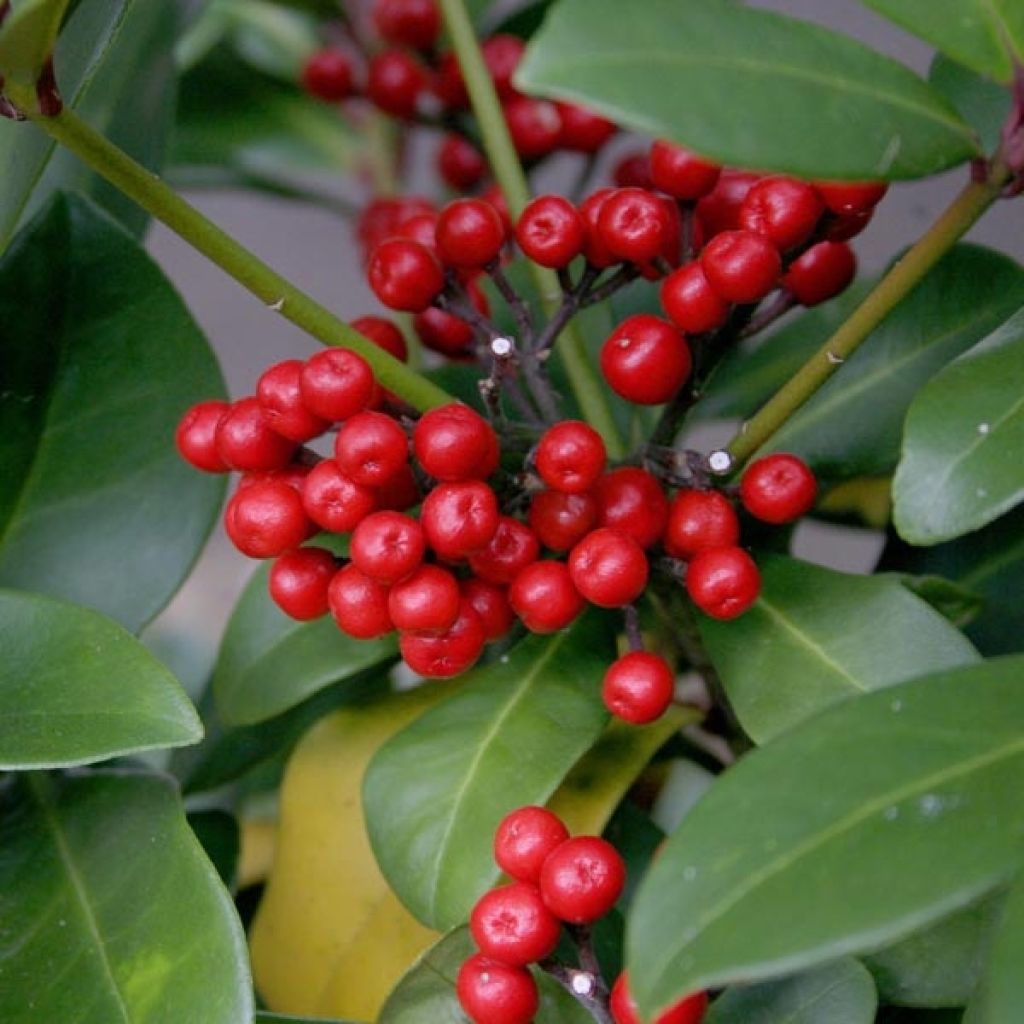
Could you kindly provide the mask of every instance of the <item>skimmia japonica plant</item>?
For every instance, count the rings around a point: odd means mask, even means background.
[[[1014,1024],[1024,1018],[1024,615],[1024,270],[1008,255],[961,240],[982,215],[1024,218],[1024,5],[1019,0],[863,1],[936,51],[927,80],[839,32],[731,0],[206,0],[1,0],[0,34],[0,1019],[11,1024],[245,1024],[278,1020],[395,1024],[871,1024]],[[376,309],[325,307],[202,215],[175,188],[229,184],[321,207],[357,258]],[[283,352],[230,399],[208,341],[140,239],[154,218],[322,348],[304,360]],[[179,589],[213,528],[259,565],[229,617],[205,689],[187,694],[142,632]],[[887,218],[888,185],[945,171],[955,179],[946,210],[878,275],[858,273],[857,236]],[[869,566],[794,556],[823,524],[874,538]]]

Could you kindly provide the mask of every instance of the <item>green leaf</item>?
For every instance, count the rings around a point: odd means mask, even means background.
[[[1012,104],[1012,97],[1009,90],[973,72],[941,54],[937,54],[929,70],[929,80],[933,87],[945,95],[977,133],[984,151],[991,154],[999,145],[1001,130],[1009,115]]]
[[[731,0],[646,0],[642,17],[623,18],[620,0],[560,0],[533,41],[516,76],[522,90],[582,103],[622,124],[645,133],[672,139],[720,162],[814,178],[895,179],[927,176],[979,155],[970,131],[947,101],[902,65],[851,39],[818,26],[736,4]],[[828,145],[807,145],[807,139],[828,139]]]
[[[240,847],[240,831],[236,818],[226,811],[213,809],[189,813],[187,817],[188,823],[224,885],[230,889],[234,887]]]
[[[394,636],[371,641],[356,640],[343,634],[329,615],[307,623],[288,618],[268,596],[269,566],[262,566],[250,579],[230,619],[219,652],[212,683],[219,714],[227,725],[248,725],[269,719],[295,706],[327,686],[354,677],[374,666],[381,666],[381,673],[398,657]]]
[[[34,87],[48,58],[52,55],[59,30],[70,0],[16,0],[0,27],[0,77],[27,86]]]
[[[871,976],[861,963],[851,958],[843,958],[825,966],[776,981],[728,989],[712,1004],[704,1024],[870,1024],[874,1022],[878,998]]]
[[[972,645],[945,618],[891,577],[850,575],[777,555],[761,558],[762,592],[756,604],[741,618],[728,623],[701,616],[700,631],[740,724],[760,744],[832,703],[931,672],[978,660]]]
[[[462,963],[477,950],[467,928],[463,927],[451,932],[425,953],[403,978],[387,1000],[377,1020],[377,1024],[465,1024],[466,1018],[461,1009],[455,991],[455,981]],[[594,1024],[588,1011],[549,976],[534,967],[533,972],[540,990],[541,1004],[538,1013],[533,1019],[536,1024]]]
[[[1024,10],[1018,0],[862,0],[865,4],[929,43],[958,62],[983,75],[1008,83],[1013,79],[1014,61],[1024,60]]]
[[[892,1004],[925,1007],[963,1006],[974,991],[983,969],[990,941],[1005,901],[1005,892],[952,915],[900,942],[865,957],[864,962],[873,975],[883,1002]]]
[[[963,1024],[1005,1024],[1019,1016],[1024,994],[1024,975],[1021,971],[1021,965],[1024,960],[1024,877],[1018,877],[1004,906],[989,952],[988,964],[977,993],[970,1003]]]
[[[793,418],[788,421],[762,451],[788,451],[802,456],[822,473],[844,478],[863,474],[878,475],[888,474],[898,461],[904,416],[917,391],[946,364],[981,340],[1024,303],[1024,269],[1006,256],[980,247],[961,245],[954,248],[896,308],[844,365]]]
[[[371,841],[383,874],[408,909],[424,923],[442,930],[464,921],[477,897],[499,877],[492,858],[492,833],[503,815],[518,806],[546,802],[581,755],[597,740],[607,719],[599,694],[602,676],[614,653],[614,632],[603,617],[592,613],[561,634],[527,637],[497,662],[468,674],[460,692],[428,712],[384,745],[371,762],[364,783],[364,802]]]
[[[183,304],[158,267],[121,228],[81,197],[59,195],[14,243],[0,265],[0,406],[0,585],[43,592],[95,608],[136,631],[161,609],[187,574],[213,524],[223,493],[225,480],[193,470],[177,454],[172,436],[181,414],[198,398],[223,396],[224,385],[211,350]]]
[[[642,1010],[649,1013],[692,990],[772,977],[892,942],[967,904],[1006,881],[1020,863],[1024,824],[1018,784],[1024,764],[1024,657],[1001,659],[924,677],[838,704],[751,754],[720,777],[671,838],[641,886],[628,923],[627,948],[633,986]]]
[[[71,1021],[82,1024],[162,1024],[173,1021],[215,1021],[219,1024],[251,1024],[253,1009],[244,935],[229,896],[189,828],[172,784],[160,776],[109,772],[59,779],[33,773],[13,779],[0,793],[5,855],[0,860],[0,914],[7,939],[0,953],[0,1017],[8,1024]]]
[[[149,169],[157,172],[162,165],[174,112],[176,94],[172,50],[180,12],[173,0],[83,0],[73,11],[58,42],[55,60],[64,104]],[[60,189],[87,192],[135,234],[141,234],[149,216],[32,124],[0,120],[0,231],[0,252],[4,249],[18,227],[28,221]]]
[[[0,769],[40,768],[88,763],[119,755],[198,742],[203,732],[199,718],[178,681],[129,633],[96,613],[65,602],[31,594],[0,590],[0,649],[5,653],[0,664]]]
[[[901,536],[911,544],[926,545],[948,540],[982,527],[1024,500],[1024,467],[1019,456],[1024,442],[1024,402],[1019,385],[1024,376],[1024,307],[998,329],[935,376],[918,394],[909,408],[904,433],[902,457],[893,482],[894,523]]]

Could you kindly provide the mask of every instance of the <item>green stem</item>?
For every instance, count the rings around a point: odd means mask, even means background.
[[[498,98],[483,58],[472,22],[463,0],[438,0],[465,81],[487,156],[515,221],[531,198],[526,177],[512,142]],[[560,335],[559,352],[577,402],[584,416],[603,437],[611,460],[621,459],[625,454],[625,445],[614,419],[606,390],[590,359],[584,340],[576,327],[569,324]],[[556,315],[561,305],[562,291],[554,272],[531,263],[531,268],[543,308],[548,318]]]
[[[204,216],[158,178],[85,123],[67,107],[57,117],[48,118],[29,113],[38,126],[114,186],[210,259],[270,308],[326,345],[346,347],[358,353],[370,364],[380,384],[420,410],[426,410],[455,400],[443,390],[388,354],[277,273]],[[34,110],[34,96],[11,96],[21,110]]]
[[[969,183],[930,228],[889,271],[846,321],[773,397],[740,430],[727,446],[735,466],[745,461],[774,435],[817,391],[869,336],[880,323],[920,282],[998,197],[1010,174],[1003,164],[995,164],[985,181]]]

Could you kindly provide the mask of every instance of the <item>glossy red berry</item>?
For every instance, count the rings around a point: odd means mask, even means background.
[[[617,126],[611,121],[581,106],[564,102],[555,102],[561,118],[562,126],[561,146],[566,149],[587,154],[597,153],[617,131]]]
[[[376,509],[376,498],[373,490],[356,483],[343,473],[335,460],[327,459],[317,464],[307,476],[303,487],[302,500],[307,514],[312,521],[325,530],[338,533],[348,532],[354,529],[362,519]]]
[[[448,266],[464,269],[475,269],[485,267],[497,258],[504,243],[505,231],[500,216],[491,204],[482,199],[458,199],[446,206],[440,214],[436,228],[436,241],[438,256]]]
[[[479,183],[486,173],[487,165],[483,156],[475,146],[461,135],[449,133],[443,139],[437,158],[438,170],[442,180],[454,190],[463,191],[471,188]]]
[[[396,310],[415,313],[427,308],[444,288],[443,271],[435,256],[424,247],[412,241],[392,237],[377,246],[370,258],[368,278],[373,291],[384,305]]]
[[[473,327],[465,320],[436,307],[430,307],[414,316],[413,326],[417,336],[425,347],[455,360],[471,358],[476,337]]]
[[[607,249],[599,229],[599,218],[604,205],[610,196],[614,194],[614,189],[604,188],[596,191],[586,198],[579,206],[579,213],[584,223],[586,230],[583,253],[588,262],[595,267],[604,268],[614,265],[618,259]]]
[[[503,818],[496,829],[494,841],[494,858],[499,867],[511,877],[523,882],[538,883],[544,859],[569,838],[569,832],[558,816],[544,807],[526,805],[511,812]]]
[[[698,1024],[702,1021],[708,1005],[708,995],[704,992],[698,992],[683,999],[664,1011],[654,1020],[653,1024]],[[627,972],[623,972],[616,980],[612,988],[609,1005],[615,1024],[642,1024],[636,1003],[629,989]]]
[[[283,554],[276,558],[270,569],[268,585],[271,598],[291,618],[301,621],[309,621],[325,615],[329,609],[328,594],[329,585],[337,570],[337,561],[331,551],[316,547],[301,547]]]
[[[546,858],[542,867],[539,884],[542,897],[549,910],[560,920],[576,924],[588,924],[604,916],[613,908],[624,888],[626,877],[625,865],[618,851],[607,841],[595,836],[580,836],[568,840],[560,845]]]
[[[654,187],[650,173],[650,164],[648,156],[645,152],[628,152],[619,159],[612,168],[612,180],[618,188],[633,188],[650,189]]]
[[[649,571],[648,561],[643,549],[633,537],[612,528],[599,528],[589,534],[572,549],[568,562],[572,582],[582,596],[593,604],[607,608],[621,607],[635,601],[646,587]]]
[[[755,173],[725,169],[721,174],[717,184],[711,192],[699,200],[696,208],[698,217],[709,238],[722,232],[739,228],[739,213],[743,200],[750,189],[760,176]]]
[[[426,548],[426,544],[422,529],[417,521],[396,511],[379,511],[369,515],[359,523],[352,535],[350,553],[352,561],[362,572],[381,583],[391,585],[408,576],[422,563]]]
[[[549,101],[522,96],[517,96],[506,103],[504,109],[506,121],[517,153],[525,160],[539,159],[554,151],[560,145],[562,134],[562,123],[557,107]]]
[[[527,629],[535,633],[551,633],[565,628],[573,622],[583,609],[585,602],[572,583],[568,568],[563,562],[542,560],[533,563],[520,572],[509,589],[509,599],[512,607]]]
[[[862,214],[872,210],[881,200],[887,192],[888,186],[885,182],[816,182],[815,186],[828,210],[836,215],[849,215]]]
[[[673,324],[649,314],[636,314],[623,321],[606,340],[600,352],[600,367],[609,385],[620,396],[638,404],[651,405],[666,402],[678,392],[690,374],[692,359],[687,341]]]
[[[313,53],[307,60],[302,70],[301,79],[303,88],[312,96],[328,102],[339,102],[349,97],[354,91],[354,80],[352,63],[347,54],[332,48],[324,48]]]
[[[516,94],[512,80],[525,52],[525,43],[515,35],[500,33],[491,36],[484,41],[481,48],[485,64],[490,74],[499,98],[503,101],[513,98]]]
[[[760,591],[760,574],[752,558],[739,547],[710,548],[698,552],[689,563],[685,580],[686,589],[696,606],[711,617],[724,620],[736,618],[754,603]]]
[[[825,209],[818,193],[812,186],[796,179],[782,176],[764,177],[752,186],[745,197],[739,211],[741,228],[763,235],[781,251],[785,252],[808,241]]]
[[[568,493],[581,493],[590,489],[605,469],[606,457],[605,445],[600,435],[585,422],[577,420],[567,420],[550,427],[542,436],[536,449],[536,466],[538,474],[551,489]]]
[[[465,480],[489,475],[493,449],[497,447],[497,437],[493,429],[485,419],[467,406],[460,403],[452,403],[429,411],[420,418],[413,431],[413,452],[418,462],[429,475],[441,481]]]
[[[458,675],[467,670],[476,662],[483,650],[486,640],[484,625],[479,615],[468,601],[463,599],[460,604],[458,614],[454,623],[446,632],[438,635],[401,634],[399,641],[399,650],[409,667],[420,675],[430,678],[446,678]]]
[[[399,472],[406,463],[408,456],[408,441],[405,432],[395,419],[381,412],[365,411],[356,414],[344,423],[337,436],[335,444],[335,458],[342,472],[357,484],[370,488],[380,487]]]
[[[759,301],[777,286],[782,270],[781,258],[777,248],[766,237],[749,231],[739,230],[720,233],[706,245],[701,255],[701,264],[708,281],[722,298],[735,303],[753,303]]]
[[[654,186],[678,199],[693,201],[705,196],[715,188],[721,173],[721,166],[703,159],[683,148],[664,140],[657,140],[652,144],[650,152],[650,174]]]
[[[639,188],[624,188],[614,191],[604,202],[598,218],[598,229],[605,247],[619,260],[643,264],[653,261],[661,254],[671,223],[666,208],[660,199],[649,191]]]
[[[422,565],[409,576],[392,586],[388,599],[389,614],[396,628],[405,632],[432,635],[442,634],[452,627],[458,615],[461,600],[458,583],[451,573],[437,566],[427,564]]]
[[[666,711],[672,701],[674,693],[674,676],[667,662],[657,655],[643,651],[632,651],[614,661],[605,673],[602,689],[602,698],[605,705],[613,715],[634,725],[642,725],[656,720]]]
[[[824,239],[831,241],[848,241],[862,232],[872,220],[874,213],[874,208],[858,213],[835,215],[824,223]]]
[[[510,631],[515,622],[515,616],[508,599],[506,588],[474,578],[460,582],[460,590],[464,599],[479,614],[487,642],[499,640]]]
[[[469,558],[470,568],[479,578],[494,584],[509,585],[525,567],[538,559],[540,552],[540,543],[533,531],[526,525],[508,516],[502,516],[493,537],[483,549]]]
[[[221,419],[230,409],[229,403],[221,401],[205,401],[197,404],[188,409],[180,421],[176,430],[175,441],[179,454],[195,468],[212,473],[228,472],[231,467],[222,459],[217,450],[216,440],[217,428]]]
[[[480,481],[470,480],[438,484],[424,499],[421,512],[421,521],[428,544],[441,558],[456,561],[482,551],[495,535],[499,522],[499,511],[497,499],[490,487]]]
[[[356,566],[349,564],[336,572],[330,583],[328,590],[329,609],[339,629],[353,638],[366,640],[385,635],[394,629],[388,611],[388,588],[361,572]]]
[[[302,403],[311,414],[329,423],[345,420],[364,409],[373,400],[376,390],[374,375],[368,363],[359,355],[346,349],[334,348],[317,352],[301,368],[299,375],[299,390]]]
[[[524,254],[534,262],[542,266],[556,269],[567,266],[583,249],[586,238],[586,226],[581,216],[571,202],[559,196],[548,195],[536,198],[526,206],[516,227],[516,239]]]
[[[363,335],[375,345],[391,355],[401,362],[406,362],[408,358],[407,343],[401,331],[393,322],[382,317],[372,316],[365,316],[352,321],[350,326]]]
[[[237,489],[242,490],[256,483],[271,480],[285,483],[301,495],[307,478],[313,467],[298,463],[292,463],[280,469],[260,472],[252,472],[243,474],[239,480]]]
[[[572,494],[551,490],[543,490],[533,496],[528,515],[528,521],[543,546],[554,551],[567,551],[586,535],[597,522],[597,504],[591,493]]]
[[[257,398],[267,422],[275,432],[297,443],[308,441],[324,432],[329,427],[329,421],[311,412],[302,400],[300,383],[304,365],[301,360],[291,359],[274,364],[260,376],[257,387]]]
[[[672,557],[687,561],[701,550],[717,547],[732,547],[738,545],[740,534],[739,520],[731,501],[719,491],[707,490],[684,489],[679,491],[672,501],[663,541],[666,552]]]
[[[422,496],[414,474],[410,466],[406,465],[380,488],[376,490],[377,506],[380,510],[404,511],[419,503]]]
[[[366,93],[371,102],[382,111],[397,118],[410,119],[416,114],[420,99],[428,84],[428,75],[422,65],[409,53],[399,50],[388,50],[372,57],[368,68]]]
[[[310,535],[310,524],[303,507],[302,499],[293,487],[280,480],[260,480],[236,492],[226,507],[224,521],[229,538],[238,550],[249,557],[258,558],[275,557],[299,545]]]
[[[512,966],[524,966],[543,959],[552,953],[560,937],[561,923],[546,907],[536,885],[518,881],[488,891],[477,902],[470,916],[470,931],[477,946],[484,955]]]
[[[474,1024],[530,1024],[539,1009],[539,995],[536,983],[527,968],[513,967],[488,959],[481,954],[475,954],[465,961],[459,971],[456,982],[456,990],[460,1006]]]
[[[725,323],[731,308],[730,303],[721,297],[708,282],[699,260],[695,260],[675,271],[663,280],[660,294],[662,306],[673,323],[683,331],[692,334],[700,334],[715,330]]]
[[[669,502],[658,480],[647,471],[634,467],[623,467],[607,473],[598,480],[593,492],[598,508],[597,525],[617,529],[631,536],[644,548],[651,547],[661,538],[668,518]]]
[[[778,453],[765,456],[751,463],[744,472],[740,484],[740,498],[747,511],[757,519],[777,525],[794,521],[809,512],[813,506],[817,495],[817,481],[812,471],[802,459],[788,453]]]
[[[433,212],[422,212],[400,223],[394,235],[417,243],[436,255],[436,226],[439,214]]]
[[[247,397],[233,403],[221,416],[215,428],[215,452],[222,463],[232,469],[248,472],[268,471],[281,468],[289,463],[297,445],[273,430],[256,397]]]
[[[810,307],[831,299],[846,289],[855,277],[857,266],[855,254],[846,242],[824,241],[810,248],[791,264],[782,280],[783,286],[790,291],[802,305]]]
[[[435,45],[441,29],[441,16],[435,0],[374,0],[371,10],[371,19],[376,30],[385,41],[396,46],[403,46],[419,50],[429,50]]]

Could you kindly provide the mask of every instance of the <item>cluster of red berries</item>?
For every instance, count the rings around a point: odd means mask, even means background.
[[[458,974],[456,989],[460,1005],[474,1024],[529,1024],[540,1006],[537,985],[527,965],[547,961],[554,953],[564,925],[588,927],[611,911],[623,891],[626,875],[624,861],[612,845],[596,835],[571,838],[560,818],[543,807],[528,806],[511,812],[499,823],[494,840],[495,863],[514,881],[486,892],[472,909],[469,929],[480,952],[465,960]],[[657,1024],[698,1024],[708,1003],[705,993],[699,993],[680,1002],[658,1018]],[[640,1024],[625,973],[612,988],[609,1005],[616,1024]],[[603,981],[590,975],[578,993],[595,997]]]

